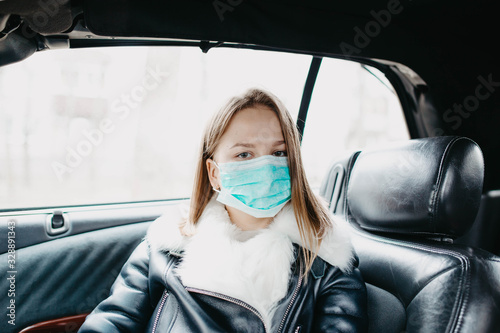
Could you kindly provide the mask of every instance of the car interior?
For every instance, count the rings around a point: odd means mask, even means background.
[[[238,77],[254,75],[252,85],[268,74],[266,85],[274,88],[290,106],[301,136],[306,171],[336,218],[348,221],[361,272],[368,289],[369,332],[497,332],[500,328],[500,137],[497,130],[500,120],[500,66],[496,42],[496,4],[493,0],[475,1],[380,0],[355,2],[256,0],[173,1],[105,0],[0,0],[0,114],[5,143],[0,150],[0,203],[0,269],[7,278],[0,281],[1,332],[77,332],[87,315],[106,297],[123,264],[145,236],[150,224],[161,215],[176,219],[189,198],[189,191],[179,192],[176,178],[189,179],[191,169],[173,158],[180,150],[193,150],[199,142],[202,125],[208,115],[201,109],[218,105],[231,87],[239,88]],[[344,121],[351,110],[331,96],[351,83],[341,70],[352,66],[357,77],[376,82],[394,101],[400,122],[371,116],[393,106],[385,99],[373,99],[358,85],[353,100],[363,110],[348,127]],[[17,139],[23,126],[12,114],[29,102],[33,110],[24,117],[46,125],[46,141]],[[109,174],[91,186],[83,171],[88,163],[117,165],[132,164],[135,173],[145,176],[142,182],[133,182],[121,168],[109,167]],[[148,137],[143,145],[126,144],[123,139],[113,139],[118,130],[130,138],[140,123],[145,133],[159,132],[166,138]],[[137,118],[135,105],[150,103],[153,99],[167,101],[145,118]],[[61,78],[47,65],[29,65],[31,60],[43,58],[68,68]],[[79,97],[74,103],[58,92],[45,109],[45,97],[49,92],[73,86],[77,87],[66,95]],[[70,136],[83,131],[87,141],[76,139],[75,150],[67,149],[59,130]],[[39,159],[30,167],[20,162],[31,144]],[[143,198],[128,196],[124,188],[140,189],[147,182],[150,194]],[[43,119],[54,106],[60,118],[70,115],[77,121],[61,122]],[[41,146],[59,145],[63,154],[45,157]],[[203,76],[188,76],[189,71],[223,77],[226,87]],[[194,92],[203,84],[211,88],[196,105]],[[109,76],[116,76],[115,88],[95,88]],[[42,73],[34,85],[25,73],[29,70]],[[89,75],[87,84],[72,68],[79,66]],[[124,122],[103,121],[106,112],[113,113]],[[169,169],[163,169],[146,159],[164,159]],[[157,180],[158,173],[178,172],[178,176]],[[118,83],[142,81],[141,90]],[[170,124],[161,126],[152,113],[159,113]],[[101,134],[80,129],[97,123]],[[116,161],[107,156],[108,146],[120,154]],[[83,84],[95,89],[91,95],[78,91]],[[139,91],[147,92],[152,99],[135,98]],[[37,170],[29,180],[20,170]],[[84,203],[78,193],[86,189],[90,194]],[[182,106],[168,100],[176,92]],[[331,76],[343,79],[338,86],[330,83]],[[182,64],[177,67],[154,67],[154,64]],[[41,190],[32,190],[29,182],[39,182]],[[66,165],[54,163],[61,156],[66,156]],[[123,98],[123,91],[129,91],[133,101]],[[115,186],[117,194],[101,194]],[[343,140],[331,135],[344,131]],[[162,186],[167,192],[150,192]],[[379,131],[387,136],[377,141]],[[133,161],[144,160],[145,168]],[[146,69],[134,69],[137,62]],[[157,147],[148,153],[145,146]]]
[[[463,235],[473,223],[481,198],[483,163],[482,153],[476,143],[464,137],[436,137],[411,140],[378,150],[356,152],[348,158],[335,162],[322,186],[321,193],[330,204],[331,211],[336,215],[348,220],[353,227],[355,247],[360,259],[360,268],[368,286],[369,318],[378,318],[370,323],[371,330],[379,332],[423,331],[430,332],[477,331],[493,330],[498,325],[492,317],[479,319],[486,312],[495,311],[498,294],[498,281],[490,281],[490,277],[498,275],[499,263],[498,257],[482,249],[453,244],[453,240]],[[422,169],[429,170],[423,174]]]

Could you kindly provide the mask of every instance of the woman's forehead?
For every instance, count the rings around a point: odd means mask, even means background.
[[[236,139],[247,138],[248,140],[261,141],[265,141],[283,139],[283,136],[279,119],[274,111],[267,107],[258,105],[258,106],[246,108],[239,111],[233,116],[223,136],[232,139]]]

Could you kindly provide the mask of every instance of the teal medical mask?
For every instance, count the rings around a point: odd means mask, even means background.
[[[217,201],[237,209],[258,218],[270,217],[274,217],[291,198],[291,185],[287,157],[278,157],[270,155],[260,157],[246,161],[225,163],[218,165],[216,164],[220,172],[221,188],[218,194]]]

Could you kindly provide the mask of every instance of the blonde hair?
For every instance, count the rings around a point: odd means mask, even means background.
[[[250,89],[244,95],[230,99],[226,105],[218,112],[214,116],[205,130],[202,140],[200,155],[196,170],[188,220],[182,231],[193,230],[196,224],[214,193],[212,189],[206,168],[206,160],[212,158],[223,134],[232,118],[238,111],[258,105],[267,107],[274,111],[278,117],[281,127],[287,151],[290,176],[291,180],[291,201],[302,241],[305,246],[302,247],[305,262],[303,266],[303,274],[306,275],[311,268],[320,246],[323,237],[328,229],[332,227],[332,222],[327,209],[320,200],[313,192],[308,183],[302,163],[299,134],[297,128],[288,111],[278,98],[271,93],[258,89]]]

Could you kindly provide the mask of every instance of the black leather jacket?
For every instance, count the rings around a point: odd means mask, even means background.
[[[316,259],[306,281],[301,276],[298,269],[302,261],[302,251],[298,251],[299,246],[295,245],[296,260],[293,266],[287,294],[279,303],[272,320],[272,327],[265,327],[260,314],[251,306],[239,300],[220,294],[185,287],[171,269],[179,259],[179,254],[151,251],[145,241],[137,247],[124,266],[113,286],[109,297],[96,307],[96,309],[88,316],[79,333],[102,332],[248,332],[256,333],[265,332],[366,332],[368,323],[366,304],[366,288],[357,267],[348,276],[319,258]]]

